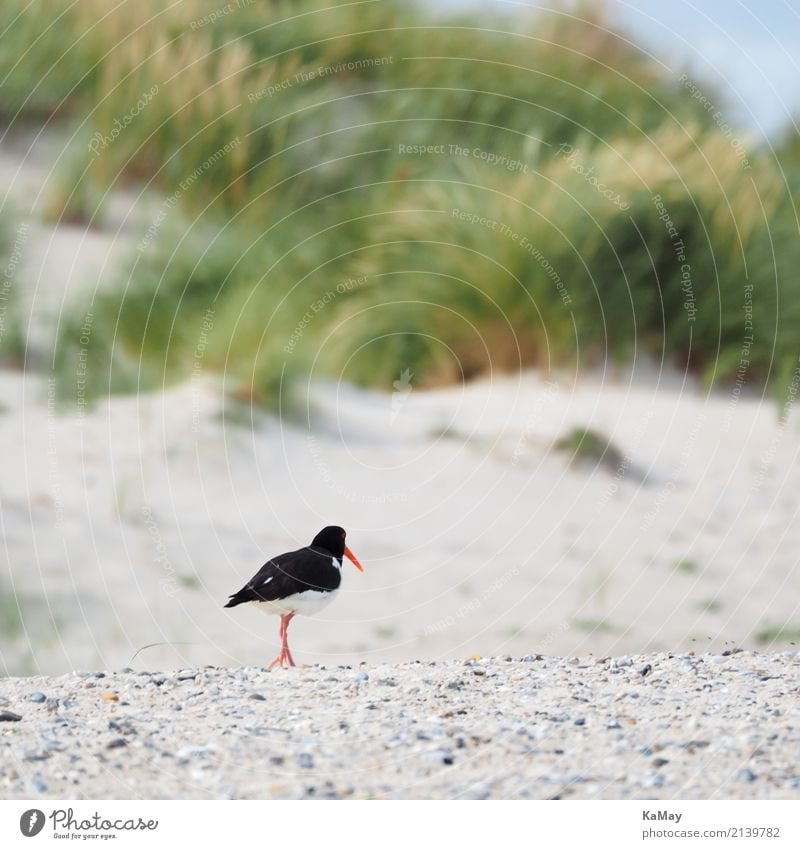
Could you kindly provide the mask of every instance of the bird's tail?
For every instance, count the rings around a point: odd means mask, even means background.
[[[240,604],[245,603],[246,599],[241,598],[238,593],[229,597],[229,601],[223,606],[226,608],[232,608]]]

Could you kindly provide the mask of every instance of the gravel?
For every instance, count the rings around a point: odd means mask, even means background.
[[[184,669],[166,673],[112,672],[3,680],[0,694],[3,714],[15,717],[0,724],[0,796],[7,798],[666,798],[797,798],[800,794],[800,656],[794,653],[764,654],[746,651],[720,655],[657,654],[610,658],[507,657],[352,668],[313,666],[269,672],[257,667]]]

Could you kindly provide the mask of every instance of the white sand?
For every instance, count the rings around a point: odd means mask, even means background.
[[[575,385],[560,380],[557,394],[536,374],[473,384],[464,390],[412,391],[393,422],[391,396],[323,385],[314,386],[313,440],[305,428],[258,413],[255,430],[220,420],[224,396],[215,381],[195,381],[166,393],[102,401],[83,418],[48,410],[46,383],[34,376],[0,374],[0,430],[7,470],[1,480],[4,550],[26,629],[3,639],[2,658],[8,672],[59,672],[69,668],[120,667],[143,645],[165,639],[194,645],[149,650],[136,660],[150,668],[180,663],[259,664],[275,654],[278,623],[248,609],[222,610],[225,598],[253,574],[266,557],[307,542],[324,523],[343,524],[367,574],[346,567],[341,597],[315,620],[295,620],[290,632],[294,655],[305,662],[379,662],[535,651],[570,654],[756,645],[757,632],[781,623],[800,624],[794,578],[797,546],[797,425],[779,426],[773,405],[740,399],[733,419],[728,398],[589,376]],[[647,476],[645,483],[592,463],[572,465],[551,443],[576,424],[607,433]]]

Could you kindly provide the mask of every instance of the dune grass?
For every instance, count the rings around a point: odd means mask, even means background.
[[[509,17],[443,17],[400,2],[243,4],[215,20],[216,0],[126,2],[111,10],[94,0],[58,1],[60,42],[23,0],[8,0],[1,18],[28,41],[1,39],[0,70],[11,82],[8,106],[55,113],[75,134],[49,195],[49,217],[101,225],[108,192],[132,184],[155,197],[162,214],[142,228],[141,239],[117,285],[64,316],[57,345],[65,393],[71,395],[84,315],[94,316],[85,377],[91,394],[155,387],[205,369],[222,374],[236,396],[274,406],[293,376],[322,373],[388,388],[401,370],[410,369],[419,385],[436,385],[521,366],[621,362],[645,350],[716,382],[770,384],[784,394],[797,362],[800,295],[793,273],[800,254],[795,203],[799,157],[791,137],[782,142],[778,157],[764,147],[742,152],[684,86],[592,9]],[[698,80],[706,95],[723,105],[720,95]]]

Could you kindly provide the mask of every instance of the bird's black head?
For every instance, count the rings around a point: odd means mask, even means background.
[[[312,546],[322,548],[330,552],[337,560],[341,561],[343,556],[347,557],[356,567],[359,571],[364,572],[363,567],[355,556],[346,545],[346,533],[343,528],[336,526],[328,526],[318,533],[312,542]]]
[[[312,546],[324,548],[338,559],[342,558],[346,544],[346,533],[344,529],[338,526],[328,526],[319,532],[314,538],[312,542]]]

